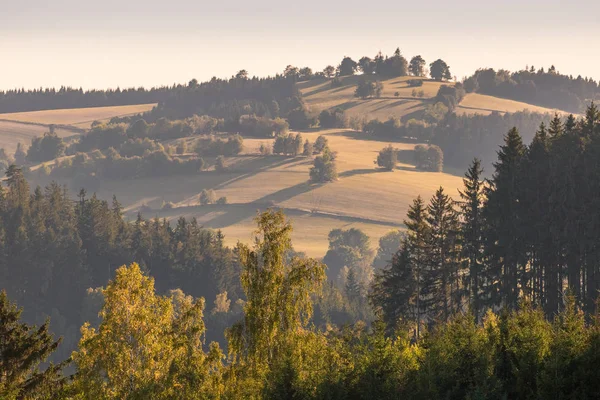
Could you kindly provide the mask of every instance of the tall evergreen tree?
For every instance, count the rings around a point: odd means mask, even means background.
[[[423,297],[427,260],[429,248],[428,247],[428,240],[430,233],[430,228],[427,222],[427,211],[422,199],[419,195],[410,207],[407,213],[407,218],[404,222],[408,231],[408,237],[407,241],[410,258],[410,264],[414,270],[416,293],[415,305],[417,326],[416,333],[417,338],[419,338],[422,317],[425,306]]]
[[[512,308],[517,306],[520,287],[525,277],[524,271],[525,247],[523,241],[522,207],[520,202],[521,188],[521,170],[525,149],[520,135],[515,127],[506,134],[505,141],[498,153],[498,162],[494,164],[495,171],[485,191],[487,200],[484,211],[486,223],[486,248],[489,265],[486,269],[486,297],[491,304],[502,305]]]
[[[461,268],[459,260],[460,249],[458,236],[459,228],[458,214],[454,209],[453,201],[440,187],[433,196],[427,209],[426,219],[429,226],[429,234],[426,240],[428,244],[427,248],[424,293],[426,300],[426,306],[430,319],[447,321],[453,314],[461,309],[463,297],[463,286],[461,280]]]
[[[468,277],[467,284],[469,292],[470,306],[476,321],[479,321],[482,309],[481,298],[482,287],[485,283],[483,280],[484,258],[483,219],[482,210],[484,202],[484,185],[482,177],[483,171],[480,160],[475,158],[471,164],[463,179],[464,190],[459,192],[461,199],[460,205],[462,221],[461,222],[461,232],[462,250],[461,255],[465,264],[465,268],[468,272]]]
[[[39,329],[20,322],[21,312],[9,300],[4,290],[0,294],[0,398],[7,399],[48,399],[55,398],[57,392],[66,382],[66,378],[62,376],[62,371],[68,364],[70,360],[55,365],[51,365],[40,372],[40,367],[57,348],[62,340],[55,341],[49,330],[49,322],[44,323]]]

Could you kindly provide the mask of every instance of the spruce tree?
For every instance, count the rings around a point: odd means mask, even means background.
[[[56,365],[51,364],[41,372],[40,367],[57,348],[62,340],[55,341],[49,331],[49,321],[45,322],[39,329],[20,322],[21,312],[16,306],[9,301],[5,291],[1,291],[0,297],[0,398],[7,399],[34,399],[55,398],[56,392],[66,383],[66,378],[62,376],[62,371],[68,364],[70,360],[65,361]]]
[[[428,253],[428,240],[430,233],[430,228],[426,219],[426,209],[422,199],[419,195],[410,207],[407,213],[407,218],[404,222],[408,231],[408,237],[407,242],[410,259],[410,264],[414,271],[416,291],[415,310],[417,324],[416,335],[419,339],[421,322],[424,309],[424,300],[423,298],[426,266]]]
[[[463,286],[461,280],[459,257],[460,248],[458,241],[459,222],[457,213],[454,209],[453,200],[445,194],[441,186],[433,196],[427,209],[426,219],[429,226],[429,234],[427,238],[427,244],[424,294],[427,298],[426,305],[429,315],[436,320],[448,321],[451,316],[461,308],[463,294]]]
[[[521,170],[525,149],[520,135],[517,129],[513,127],[505,137],[505,143],[500,148],[498,155],[498,162],[494,164],[495,171],[485,191],[487,200],[484,213],[486,221],[486,248],[489,265],[486,272],[486,296],[492,305],[503,305],[514,309],[517,305],[520,286],[521,281],[524,277],[523,271],[525,254],[525,248],[522,235],[522,213],[520,200],[521,192]]]
[[[462,221],[460,229],[461,233],[462,247],[461,255],[465,264],[465,268],[468,272],[468,279],[467,283],[469,292],[470,306],[476,321],[479,321],[480,316],[482,310],[481,297],[482,287],[484,283],[483,278],[484,259],[483,236],[483,220],[482,211],[484,199],[484,185],[482,177],[483,171],[480,160],[475,158],[471,164],[463,179],[464,190],[459,192],[461,199],[460,205]]]
[[[417,322],[416,303],[417,298],[415,269],[411,263],[411,257],[409,251],[410,244],[405,238],[400,248],[385,268],[376,272],[374,280],[373,288],[370,298],[372,305],[379,311],[390,332],[394,330],[399,323],[405,323],[412,324]]]

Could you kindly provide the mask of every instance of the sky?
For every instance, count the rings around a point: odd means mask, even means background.
[[[345,55],[357,60],[364,55],[372,57],[379,51],[391,55],[398,46],[406,58],[421,54],[428,63],[440,58],[445,60],[459,79],[482,67],[515,70],[530,66],[549,68],[553,63],[561,73],[600,78],[600,2],[596,0],[520,0],[506,0],[499,2],[469,0],[412,2],[389,2],[304,0],[298,3],[270,0],[241,1],[171,0],[0,0],[0,89],[72,86],[86,89],[167,85],[187,82],[192,79],[207,80],[214,76],[226,78],[245,68],[250,75],[265,76],[281,72],[289,64],[321,71],[328,64],[337,65]]]

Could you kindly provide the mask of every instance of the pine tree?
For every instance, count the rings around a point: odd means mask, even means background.
[[[465,268],[468,272],[468,285],[471,310],[477,323],[480,318],[482,309],[481,298],[482,285],[484,285],[483,278],[484,259],[483,236],[483,220],[482,211],[484,199],[484,186],[482,178],[483,171],[480,160],[475,158],[471,164],[463,179],[464,190],[459,192],[462,201],[460,203],[462,221],[461,226],[461,232],[462,250],[461,255],[464,260]]]
[[[370,296],[371,302],[375,308],[381,312],[383,319],[387,326],[390,332],[394,330],[398,324],[402,322],[412,324],[417,322],[416,303],[417,298],[415,269],[411,263],[411,257],[409,251],[409,241],[405,239],[400,249],[385,268],[376,272],[372,292]]]
[[[0,297],[0,398],[7,399],[34,399],[55,398],[56,393],[66,382],[66,378],[62,376],[62,371],[68,364],[70,360],[65,361],[56,365],[52,364],[40,372],[40,366],[57,348],[62,340],[54,341],[49,331],[49,321],[45,322],[39,329],[20,322],[21,312],[16,306],[9,301],[5,291],[1,291]]]
[[[422,313],[424,309],[423,298],[425,277],[427,261],[428,247],[428,240],[430,233],[430,227],[427,222],[426,217],[426,209],[422,199],[419,195],[410,207],[407,213],[407,218],[404,223],[408,231],[408,252],[410,256],[410,264],[414,270],[416,291],[415,310],[417,324],[416,335],[419,339]]]
[[[521,194],[521,170],[525,149],[520,135],[517,129],[513,127],[505,137],[505,143],[500,148],[498,155],[498,162],[494,164],[495,172],[485,191],[487,200],[484,211],[486,223],[486,248],[489,265],[486,272],[486,296],[491,304],[502,305],[512,308],[517,307],[520,285],[525,278],[523,269],[525,256],[521,203],[519,201]]]
[[[430,317],[437,320],[447,321],[456,312],[460,310],[462,304],[463,292],[459,259],[459,253],[460,249],[458,241],[459,222],[457,213],[454,209],[453,201],[440,187],[433,196],[427,210],[426,220],[429,226],[429,234],[426,239],[427,245],[424,293],[427,298],[425,303]]]

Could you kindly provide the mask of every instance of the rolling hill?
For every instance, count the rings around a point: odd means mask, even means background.
[[[357,117],[361,118],[385,120],[391,117],[399,118],[404,122],[412,118],[420,117],[426,106],[431,103],[441,85],[453,85],[453,82],[439,82],[422,78],[424,84],[419,87],[410,87],[407,81],[411,79],[422,79],[413,77],[402,77],[384,80],[382,97],[363,100],[355,97],[354,92],[360,76],[341,77],[341,86],[333,88],[329,80],[317,80],[298,83],[298,87],[311,111],[315,115],[321,111],[338,107],[344,110],[349,117]],[[466,95],[455,112],[462,114],[478,114],[487,115],[494,111],[503,113],[529,110],[533,112],[554,113],[556,110],[502,98],[473,93]],[[423,91],[423,97],[412,97],[412,90]]]
[[[146,217],[158,217],[174,220],[181,216],[194,217],[204,226],[223,230],[228,244],[232,245],[239,240],[248,242],[255,227],[253,219],[258,211],[275,205],[285,210],[294,220],[294,242],[297,249],[313,256],[323,256],[328,248],[327,235],[334,228],[361,228],[371,237],[372,247],[376,248],[378,238],[393,229],[403,229],[403,222],[409,205],[418,194],[427,201],[438,187],[443,186],[452,197],[457,195],[456,189],[462,185],[462,171],[448,170],[442,173],[416,171],[412,165],[400,163],[394,172],[385,172],[376,168],[374,164],[378,151],[389,144],[346,129],[302,132],[304,138],[313,141],[320,135],[326,136],[332,149],[338,153],[338,181],[323,185],[310,184],[308,180],[312,159],[304,157],[260,156],[258,149],[261,144],[272,145],[272,139],[244,138],[244,153],[226,160],[228,171],[224,173],[208,172],[193,175],[100,182],[97,192],[101,198],[110,199],[114,194],[123,204],[128,217],[133,219],[140,209]],[[312,113],[336,107],[342,107],[350,117],[388,119],[391,115],[406,120],[420,115],[443,83],[427,80],[416,90],[423,90],[423,98],[412,97],[413,88],[407,84],[408,77],[385,80],[382,98],[362,100],[353,96],[359,76],[342,78],[340,87],[332,88],[329,81],[317,80],[299,83],[299,88]],[[73,131],[90,125],[92,121],[139,113],[150,109],[153,105],[144,105],[72,110],[58,110],[0,115],[0,146],[13,149],[17,141],[29,141],[31,137],[42,134],[49,124],[60,124],[59,135],[65,136],[73,135]],[[527,109],[540,112],[549,112],[553,110],[505,99],[469,93],[457,109],[459,113],[511,112]],[[227,196],[228,205],[198,206],[199,193],[204,189],[213,189],[218,197]],[[416,144],[397,143],[393,145],[402,150],[411,150]],[[162,208],[163,203],[173,203],[174,208]],[[42,177],[38,183],[47,183]],[[192,142],[193,138],[180,139]]]

